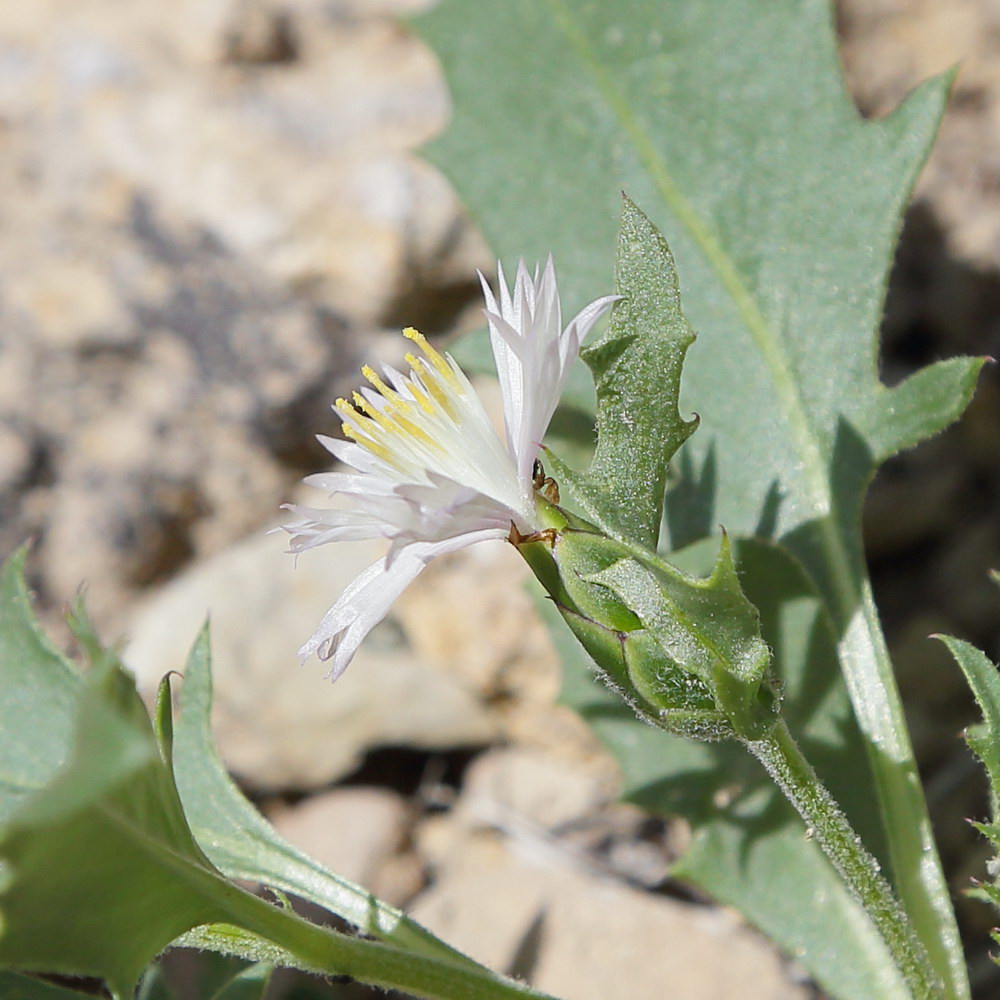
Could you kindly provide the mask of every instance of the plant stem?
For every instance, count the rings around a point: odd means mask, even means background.
[[[894,880],[916,932],[945,985],[945,997],[966,1000],[970,995],[964,955],[947,884],[938,854],[895,677],[866,573],[853,613],[846,619],[838,649],[844,675],[859,726],[865,735],[870,763],[878,791]]]
[[[807,827],[875,924],[916,1000],[931,1000],[945,995],[906,913],[880,869],[879,863],[866,849],[841,810],[801,752],[784,722],[780,720],[770,735],[762,740],[746,741],[747,749],[758,758],[806,823]]]
[[[416,954],[379,942],[349,936],[308,922],[289,910],[277,907],[227,882],[220,880],[214,887],[214,894],[226,897],[222,903],[234,923],[283,948],[306,966],[328,975],[347,976],[360,982],[405,993],[428,1000],[554,1000],[547,995],[480,967]]]

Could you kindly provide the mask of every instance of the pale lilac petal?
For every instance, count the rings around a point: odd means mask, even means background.
[[[514,307],[503,268],[502,263],[498,261],[498,281],[501,297],[501,311],[503,316],[512,322],[515,317]]]
[[[495,331],[510,350],[518,364],[522,362],[527,352],[529,346],[522,336],[521,332],[509,323],[501,316],[495,312],[488,310],[483,310],[490,326],[491,332]]]
[[[386,570],[384,559],[379,560],[358,576],[326,614],[315,632],[297,652],[302,663],[315,653],[322,660],[332,659],[328,676],[334,681],[342,674],[365,637],[385,616],[395,600],[424,567],[425,563],[417,559],[397,559],[392,570]]]
[[[328,542],[361,540],[382,537],[386,534],[384,525],[368,512],[357,510],[352,511],[315,508],[287,504],[282,506],[300,517],[300,521],[282,525],[281,529],[290,534],[289,548],[291,552],[300,553]]]
[[[477,273],[486,304],[486,310],[496,313],[500,313],[500,309],[497,304],[495,297],[489,284],[482,272],[477,270]]]

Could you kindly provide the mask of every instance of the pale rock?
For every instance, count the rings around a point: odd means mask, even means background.
[[[458,842],[435,884],[415,901],[409,912],[414,918],[464,952],[495,969],[521,974],[535,987],[568,1000],[606,1000],[627,995],[630,1000],[659,1000],[666,995],[679,1000],[716,1000],[731,997],[750,1000],[804,1000],[808,992],[794,981],[775,949],[728,911],[690,905],[665,897],[646,894],[584,870],[569,861],[559,865],[558,856],[544,846],[489,831]]]
[[[0,369],[1,418],[22,440],[0,443],[0,480],[4,485],[0,548],[6,551],[35,535],[40,604],[56,610],[86,581],[98,630],[109,637],[119,633],[139,590],[160,584],[186,565],[226,548],[272,516],[292,476],[324,460],[311,434],[337,432],[328,402],[356,381],[370,326],[421,324],[433,313],[440,331],[465,301],[484,253],[447,182],[410,152],[443,125],[448,99],[433,54],[393,18],[426,7],[426,0],[176,0],[166,18],[155,4],[110,4],[105,0],[36,0],[0,6],[0,186],[5,190]]]
[[[491,748],[472,761],[464,775],[462,791],[448,817],[424,821],[417,836],[422,856],[431,864],[445,868],[460,839],[484,827],[494,828],[523,841],[533,843],[596,870],[611,872],[635,885],[657,887],[668,877],[670,862],[680,855],[686,825],[679,819],[668,824],[652,819],[637,806],[616,801],[620,786],[618,767],[610,757],[573,759],[534,747],[507,746]]]
[[[12,424],[0,419],[0,496],[15,489],[28,473],[32,459],[32,443],[25,433]]]
[[[546,628],[538,616],[534,603],[541,588],[512,547],[505,542],[480,544],[433,562],[396,602],[396,611],[418,656],[474,686],[488,702],[509,741],[550,751],[566,759],[607,762],[608,756],[576,713],[556,702],[560,687],[560,665]]]
[[[581,817],[607,805],[615,796],[616,775],[604,769],[566,760],[533,748],[512,746],[493,749],[478,757],[465,772],[462,794],[455,809],[455,818],[472,825],[485,823],[503,828],[507,824],[544,830],[554,830],[572,824]]]
[[[135,616],[125,658],[147,695],[167,671],[181,669],[189,647],[207,616],[211,621],[215,687],[214,728],[224,761],[246,782],[258,788],[314,788],[351,772],[370,748],[387,745],[442,749],[487,743],[496,736],[497,727],[471,685],[414,654],[406,645],[399,621],[391,614],[368,638],[345,675],[333,686],[323,679],[324,667],[314,659],[299,667],[295,650],[311,633],[347,583],[386,550],[383,542],[358,542],[306,552],[296,560],[286,553],[283,536],[260,534],[187,571],[159,591]]]
[[[402,797],[387,789],[372,787],[344,787],[310,797],[292,806],[283,806],[270,813],[269,818],[281,836],[335,873],[371,891],[381,898],[396,904],[404,902],[418,885],[399,880],[399,860],[406,857],[405,842],[411,819],[411,809]]]
[[[135,340],[134,332],[128,329],[124,309],[107,275],[103,273],[97,261],[53,258],[47,266],[34,271],[12,287],[11,305],[33,316],[53,347],[70,348],[105,346],[121,346]]]
[[[498,747],[482,755],[468,768],[460,797],[451,813],[427,818],[414,829],[413,841],[432,869],[432,884],[408,908],[413,917],[452,944],[491,967],[527,978],[535,987],[568,1000],[599,1000],[626,995],[632,1000],[658,1000],[664,995],[690,1000],[738,996],[743,1000],[791,1000],[807,996],[773,947],[726,910],[691,905],[631,888],[608,876],[595,852],[582,849],[571,834],[589,823],[603,825],[606,839],[615,840],[615,828],[625,823],[624,842],[639,846],[635,831],[636,809],[611,805],[612,789],[605,777],[590,767],[561,761],[537,750]]]

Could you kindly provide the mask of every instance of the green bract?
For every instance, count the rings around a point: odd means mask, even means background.
[[[650,552],[608,537],[562,509],[541,502],[543,520],[552,526],[538,538],[521,541],[519,547],[604,678],[643,718],[673,733],[712,740],[734,736],[758,740],[774,726],[778,701],[769,671],[770,653],[760,635],[758,614],[740,589],[728,540],[724,538],[713,573],[704,580],[687,575]]]

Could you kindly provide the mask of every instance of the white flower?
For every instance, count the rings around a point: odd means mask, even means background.
[[[298,653],[303,661],[314,653],[331,662],[330,678],[339,678],[368,632],[381,621],[394,601],[432,558],[487,539],[509,537],[513,525],[523,535],[538,530],[533,481],[534,463],[571,365],[591,327],[617,298],[608,295],[587,305],[563,330],[553,261],[550,256],[543,273],[531,276],[520,262],[512,294],[499,264],[500,305],[481,274],[487,317],[502,395],[507,444],[500,441],[468,379],[449,356],[440,354],[413,328],[403,331],[422,353],[407,355],[408,375],[385,365],[382,378],[368,366],[361,370],[370,384],[354,394],[352,403],[340,398],[336,403],[347,441],[319,437],[331,453],[354,471],[309,476],[305,483],[351,498],[351,508],[338,510],[288,506],[301,519],[285,527],[295,554],[328,542],[384,537],[393,540],[387,555],[365,570],[348,586]]]

